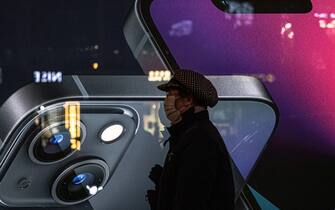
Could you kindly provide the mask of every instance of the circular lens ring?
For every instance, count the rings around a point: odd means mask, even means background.
[[[93,194],[86,197],[82,199],[75,201],[65,201],[60,198],[57,194],[57,189],[58,185],[63,178],[67,176],[72,170],[85,165],[95,165],[99,166],[103,168],[104,176],[103,181],[102,179],[101,188],[105,186],[109,178],[110,173],[108,165],[103,160],[97,159],[88,159],[90,160],[86,160],[78,162],[66,168],[63,172],[58,175],[53,184],[51,188],[51,194],[54,200],[58,203],[64,205],[71,205],[78,204],[87,200],[96,195],[97,194]]]
[[[52,130],[50,129],[56,128],[65,124],[64,120],[63,122],[60,122],[52,124],[45,128],[36,135],[30,144],[28,150],[28,154],[31,160],[37,164],[46,165],[52,164],[60,162],[69,157],[73,155],[77,150],[73,150],[69,153],[63,157],[53,161],[43,161],[37,158],[34,151],[36,143],[38,142],[40,138],[47,130]],[[85,125],[81,122],[80,123],[81,134],[82,133],[80,140],[81,144],[82,145],[86,138],[86,129]]]

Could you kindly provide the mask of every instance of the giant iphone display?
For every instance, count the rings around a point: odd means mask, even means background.
[[[86,201],[95,209],[131,209],[149,209],[145,197],[146,191],[154,186],[147,176],[154,164],[163,162],[166,151],[162,141],[167,138],[164,127],[169,126],[161,107],[165,95],[155,87],[160,83],[148,81],[148,76],[67,76],[61,84],[30,84],[17,91],[0,108],[1,167],[0,198],[2,205],[14,207],[45,207],[72,206]],[[214,108],[209,110],[210,118],[219,130],[230,153],[233,162],[237,199],[244,184],[244,179],[248,177],[273,131],[278,121],[277,109],[263,85],[256,78],[241,76],[208,77],[217,88],[220,100]]]

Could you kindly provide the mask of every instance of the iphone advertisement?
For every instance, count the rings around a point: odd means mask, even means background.
[[[5,0],[1,2],[0,35],[0,209],[24,209],[151,210],[147,192],[156,187],[148,175],[155,164],[163,165],[169,150],[169,120],[164,112],[166,93],[156,87],[167,82],[179,71],[190,69],[202,74],[216,87],[219,102],[212,108],[208,108],[209,118],[218,131],[228,152],[234,184],[235,210],[260,209],[334,209],[335,165],[335,108],[334,88],[335,74],[335,2],[328,0],[259,1],[253,0],[136,0],[115,1],[97,0],[43,1]]]

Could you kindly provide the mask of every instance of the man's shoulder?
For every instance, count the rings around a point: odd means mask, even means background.
[[[194,124],[190,129],[188,133],[188,134],[193,136],[194,137],[203,137],[217,139],[222,139],[222,137],[217,129],[213,124],[211,121],[202,121],[200,122],[194,122]]]
[[[209,149],[213,149],[218,147],[220,143],[220,141],[223,142],[223,139],[214,125],[209,121],[207,122],[197,122],[192,126],[191,126],[189,130],[185,131],[184,139],[185,141],[189,141],[191,145],[202,147]]]

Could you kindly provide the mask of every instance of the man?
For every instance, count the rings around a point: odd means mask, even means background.
[[[168,83],[158,86],[160,90],[167,92],[167,96],[164,102],[164,107],[167,118],[171,121],[171,127],[167,128],[170,134],[169,143],[169,150],[163,168],[158,165],[153,167],[149,176],[152,181],[156,184],[156,190],[149,190],[147,195],[152,209],[159,210],[230,210],[234,209],[234,188],[230,158],[221,136],[216,128],[209,119],[209,115],[207,110],[207,106],[214,107],[218,101],[217,91],[210,81],[200,74],[196,72],[188,70],[179,70]]]

